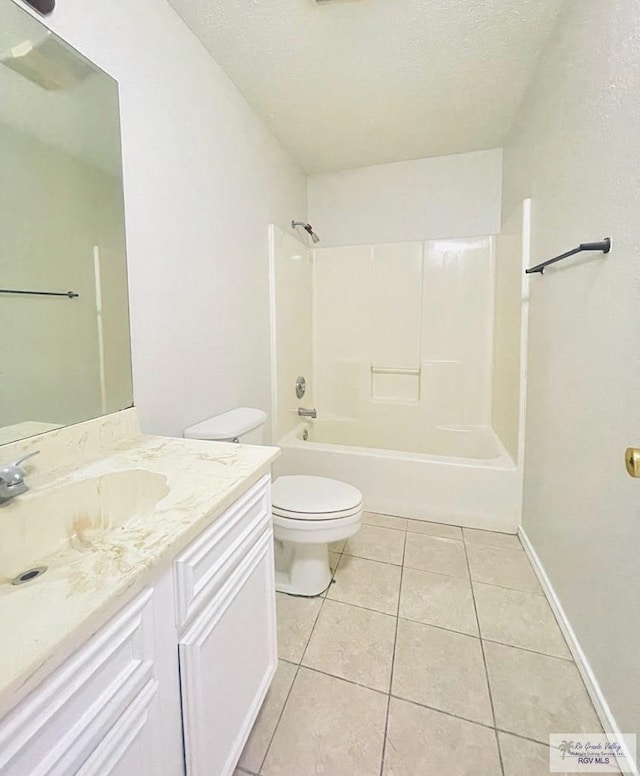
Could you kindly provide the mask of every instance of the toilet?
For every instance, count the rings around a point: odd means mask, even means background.
[[[271,492],[275,553],[276,589],[281,592],[302,596],[315,596],[321,594],[331,583],[332,575],[329,564],[329,544],[352,536],[359,530],[362,520],[362,493],[355,487],[337,480],[309,475],[286,475],[275,479]],[[184,437],[194,439],[259,444],[263,443],[262,431],[268,417],[263,411],[251,408],[238,408],[216,416],[184,429]]]

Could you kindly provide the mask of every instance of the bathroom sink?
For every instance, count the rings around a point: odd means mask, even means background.
[[[48,557],[64,549],[82,551],[103,540],[108,532],[130,521],[149,515],[169,491],[165,476],[156,473],[138,469],[115,472],[31,491],[0,506],[0,582],[6,582],[27,569],[47,564]]]

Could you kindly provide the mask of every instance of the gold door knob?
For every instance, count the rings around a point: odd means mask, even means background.
[[[625,462],[627,471],[630,476],[636,478],[640,478],[640,448],[635,448],[629,447],[625,453]]]

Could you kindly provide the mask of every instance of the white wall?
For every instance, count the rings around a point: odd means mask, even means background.
[[[285,225],[293,218],[306,216],[305,178],[199,42],[166,2],[118,0],[89,6],[82,0],[63,0],[45,23],[120,82],[135,398],[145,431],[178,435],[187,424],[243,403],[269,410],[269,358],[268,223]]]
[[[500,228],[502,173],[502,149],[490,150],[346,170],[335,173],[311,175],[308,180],[309,219],[320,236],[322,247],[392,242],[415,241],[439,238],[496,234]]]
[[[545,259],[583,242],[613,237],[612,254],[572,259],[531,279],[524,528],[540,558],[621,731],[640,732],[640,663],[637,656],[640,639],[640,482],[625,475],[623,456],[626,445],[640,445],[640,133],[640,56],[640,17],[636,0],[568,0],[563,17],[546,50],[505,149],[504,169],[505,214],[528,195],[532,196],[532,261]]]

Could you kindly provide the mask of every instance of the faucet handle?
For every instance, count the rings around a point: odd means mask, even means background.
[[[12,466],[18,467],[25,461],[39,454],[40,452],[41,451],[37,450],[23,456],[14,462],[13,462]]]

